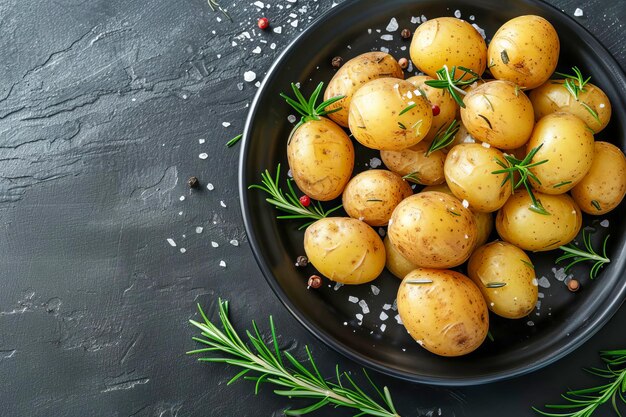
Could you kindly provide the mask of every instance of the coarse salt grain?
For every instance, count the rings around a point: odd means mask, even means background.
[[[222,260],[221,260],[219,264],[219,266],[225,268],[226,266],[226,262]]]
[[[391,309],[391,305],[389,304],[384,304],[382,308],[384,309],[382,310],[387,310]]]
[[[535,323],[532,321],[528,321],[527,324],[527,326],[531,326],[530,327],[534,326]]]
[[[368,306],[365,300],[360,300],[359,303],[358,303],[361,308],[363,312],[363,314],[368,314],[370,311]]]
[[[378,234],[382,237],[385,237],[386,233],[386,230],[384,228],[380,227],[378,230]]]
[[[486,148],[490,148],[491,146],[490,144],[486,142],[482,142],[482,146]]]
[[[228,122],[222,122],[222,126],[226,128],[230,126],[232,124]]]
[[[180,196],[179,199],[180,201],[184,201],[185,200],[185,196]]]
[[[203,227],[196,227],[196,229],[195,230],[197,234],[201,234],[203,231]]]
[[[382,322],[383,321],[387,320],[389,316],[388,316],[384,311],[380,313],[379,318]]]
[[[177,246],[174,240],[170,238],[168,238],[167,241],[170,245],[170,246],[175,247]]]
[[[359,322],[362,322],[364,316],[360,313],[357,313],[355,316]]]
[[[256,78],[256,73],[253,71],[246,71],[244,74],[244,80],[247,82],[253,82]]]
[[[208,183],[206,188],[210,191],[213,191],[214,189],[214,185],[212,183]]]
[[[599,108],[605,108],[605,104],[604,103],[600,103],[602,104],[599,104]]]
[[[295,115],[289,115],[287,118],[288,122],[291,123],[295,123],[297,119]]]
[[[403,324],[402,320],[399,314],[395,314],[397,315],[394,317],[398,324]]]
[[[359,299],[358,298],[353,296],[349,296],[348,299],[348,300],[350,303],[354,303],[354,304],[358,303]]]
[[[396,18],[392,18],[386,28],[387,31],[389,32],[393,32],[397,30],[398,30],[399,26],[398,22]]]
[[[469,208],[469,203],[468,201],[464,199],[462,202],[463,207],[468,208]]]
[[[387,53],[391,52],[390,51],[389,48],[384,47],[380,47],[380,52]]]
[[[576,8],[574,12],[574,16],[579,17],[583,16],[584,13],[582,9],[580,8]]]
[[[199,158],[204,160],[208,158],[208,154],[206,153],[200,153],[199,156]]]
[[[212,240],[211,245],[214,249],[215,248],[219,247],[219,244],[217,242],[213,241]]]
[[[454,16],[457,18],[461,18],[462,14],[461,16],[461,11],[457,9],[456,11],[455,9]]]
[[[377,286],[373,285],[370,286],[372,287],[370,287],[373,294],[374,295],[379,295],[380,291],[380,290]]]
[[[182,254],[186,253],[186,249],[184,248],[180,248],[180,253],[184,253]]]
[[[533,278],[532,283],[533,286],[538,286],[538,282],[536,278]]]
[[[550,281],[545,277],[541,277],[538,282],[538,286],[544,288],[549,288],[551,285]]]
[[[374,157],[369,160],[369,166],[372,168],[376,168],[382,165],[382,161],[378,158],[376,157]]]
[[[281,34],[282,32],[282,27],[280,26],[276,27],[274,27],[273,30],[274,33]]]
[[[334,291],[336,291],[340,289],[344,284],[343,284],[339,282],[337,282],[334,287]]]
[[[198,140],[199,144],[203,144],[207,141],[204,139],[200,139]]]
[[[389,34],[385,34],[380,37],[380,38],[385,41],[392,41],[393,39],[393,35]]]
[[[238,240],[234,239],[231,239],[229,243],[233,246],[237,247],[238,245],[239,247],[239,243]]]
[[[608,228],[610,223],[609,224],[609,220],[606,219],[602,221],[601,220],[600,225],[603,226],[601,227]]]
[[[381,324],[380,329],[383,333],[386,329],[386,324],[382,323],[384,324]]]
[[[224,208],[226,208],[227,207],[225,203],[222,201],[220,201],[220,205]]]

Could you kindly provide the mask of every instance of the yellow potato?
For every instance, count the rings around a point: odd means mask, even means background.
[[[355,92],[364,84],[375,79],[388,77],[404,79],[404,73],[396,60],[391,55],[381,52],[369,52],[360,55],[346,62],[335,74],[329,83],[324,93],[324,100],[339,96],[345,96],[345,98],[326,108],[328,111],[339,108],[342,109],[329,115],[332,120],[344,127],[348,127],[348,118],[350,103]]]
[[[549,114],[557,112],[567,112],[575,115],[584,121],[587,126],[597,133],[604,129],[608,124],[610,120],[612,111],[610,100],[602,90],[596,86],[588,83],[584,87],[584,91],[579,92],[578,101],[565,86],[563,81],[550,80],[539,87],[530,92],[529,97],[533,105],[536,121]]]
[[[386,255],[384,245],[378,234],[366,224],[356,219],[335,217],[318,220],[307,228],[304,237],[304,248],[308,259],[321,274],[334,281],[346,284],[360,284],[372,281],[379,276],[385,266]]]
[[[471,256],[468,265],[468,275],[478,286],[487,302],[488,308],[496,314],[503,317],[513,319],[523,318],[532,312],[538,300],[538,289],[535,271],[530,259],[524,251],[509,243],[497,241],[478,248]]]
[[[437,78],[436,71],[447,65],[450,70],[454,66],[461,66],[469,69],[480,75],[484,72],[487,64],[487,49],[485,41],[473,26],[465,21],[451,17],[440,17],[423,22],[415,31],[410,48],[410,55],[413,63],[419,70],[431,77]],[[460,71],[455,75],[460,76]]]
[[[501,208],[496,217],[496,229],[502,239],[525,250],[538,252],[553,250],[572,241],[580,230],[582,223],[582,216],[579,208],[568,194],[554,195],[535,193],[536,197],[549,214],[541,214],[531,209],[532,201],[528,194],[523,191],[519,191],[510,197],[506,204]]]
[[[561,194],[567,192],[580,182],[589,170],[593,161],[594,149],[594,137],[583,121],[570,113],[552,113],[539,120],[527,145],[527,153],[541,145],[541,149],[532,157],[531,164],[547,160],[547,162],[532,168],[531,172],[535,174],[540,183],[531,179],[532,187],[545,194]]]
[[[401,150],[416,144],[424,138],[430,129],[433,118],[431,106],[428,102],[410,82],[392,78],[381,78],[369,82],[358,89],[352,98],[349,113],[349,127],[355,139],[366,147],[381,150]]]
[[[548,80],[556,68],[560,51],[560,43],[556,30],[547,20],[539,16],[529,15],[513,18],[500,27],[489,44],[488,53],[489,67],[492,74],[496,79],[509,81],[521,87],[532,89],[539,86]]]
[[[423,347],[434,354],[451,357],[465,355],[477,349],[486,338],[489,328],[489,318],[487,306],[479,289],[469,278],[460,273],[448,270],[416,269],[408,274],[402,281],[398,291],[397,302],[399,315],[409,334]]]
[[[386,226],[395,207],[404,199],[413,194],[410,185],[399,176],[387,170],[369,170],[356,175],[347,185],[343,193],[343,207],[350,217],[361,220],[372,226]]]
[[[295,181],[299,189],[312,198],[321,201],[329,201],[339,196],[350,179],[354,165],[354,148],[351,140],[343,130],[333,122],[321,117],[319,121],[312,120],[300,126],[293,134],[288,143],[287,150],[288,161]]]
[[[515,149],[525,144],[530,137],[534,124],[534,114],[532,104],[526,95],[513,84],[505,81],[492,81],[475,88],[464,97],[465,108],[461,108],[461,117],[468,132],[479,141],[486,142],[500,149]]]
[[[444,172],[444,163],[447,156],[440,150],[436,151],[426,156],[430,144],[424,141],[416,145],[399,151],[381,151],[381,158],[387,168],[393,172],[403,177],[412,182],[425,185],[431,185],[440,184],[445,181]]]
[[[430,129],[423,141],[432,142],[439,131],[446,129],[455,118],[458,110],[459,106],[449,93],[445,90],[431,87],[424,83],[428,80],[433,80],[433,78],[428,76],[415,76],[406,79],[419,89],[418,91],[423,92],[425,97],[432,106],[437,106],[439,110],[438,116],[433,115],[433,121]]]
[[[604,214],[616,208],[622,201],[626,193],[626,158],[619,148],[607,142],[595,142],[593,162],[590,169],[583,179],[571,190],[572,196],[583,212],[594,215]]]
[[[459,130],[455,135],[453,140],[446,148],[447,153],[455,146],[460,144],[471,143],[476,143],[480,144],[482,142],[473,137],[468,131],[464,124],[460,122]]]
[[[388,236],[386,236],[383,242],[385,247],[386,253],[386,266],[389,271],[395,276],[400,279],[403,279],[408,273],[417,268],[417,267],[405,258],[402,255],[393,245],[390,240]]]
[[[478,212],[494,212],[503,206],[512,192],[512,185],[510,180],[503,184],[508,174],[492,174],[492,172],[503,169],[496,161],[505,161],[504,155],[498,149],[482,146],[486,144],[462,144],[456,146],[448,153],[445,163],[444,170],[446,182],[454,195],[461,200],[466,200],[469,204],[469,208]]]
[[[402,255],[412,263],[420,267],[437,268],[449,268],[457,266],[466,261],[474,247],[477,235],[476,221],[473,213],[464,207],[458,199],[447,194],[436,192],[423,192],[409,197],[401,202],[395,209],[389,222],[388,233],[391,242]]]

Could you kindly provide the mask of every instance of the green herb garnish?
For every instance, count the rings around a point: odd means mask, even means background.
[[[419,285],[430,284],[434,282],[432,280],[418,279],[409,279],[404,282],[408,285]]]
[[[507,285],[507,283],[501,282],[490,282],[486,284],[485,283],[485,287],[491,289],[499,288],[503,287]]]
[[[563,261],[571,261],[565,268],[566,273],[576,264],[589,261],[594,262],[589,275],[591,279],[595,279],[600,269],[606,264],[611,262],[606,253],[607,242],[610,236],[610,235],[604,239],[602,247],[602,255],[598,254],[594,249],[591,242],[591,234],[583,230],[582,237],[584,248],[586,251],[572,244],[559,247],[566,253],[556,260],[557,264]]]
[[[561,187],[572,183],[572,181],[564,181],[554,185],[553,188],[559,188]]]
[[[402,179],[409,180],[418,183],[420,183],[419,176],[419,171],[414,171],[402,177]]]
[[[309,348],[305,345],[306,363],[300,362],[289,351],[280,351],[277,334],[272,317],[269,318],[271,339],[270,343],[265,342],[255,322],[252,322],[253,331],[245,331],[249,342],[245,343],[235,329],[229,319],[228,302],[219,299],[219,318],[223,330],[210,321],[200,306],[197,305],[203,322],[190,320],[191,324],[200,330],[202,337],[193,337],[193,340],[208,347],[186,352],[190,354],[219,353],[218,357],[203,357],[197,360],[203,362],[228,364],[243,369],[227,382],[228,386],[243,378],[254,383],[255,395],[259,392],[261,384],[266,383],[280,388],[273,391],[276,395],[292,398],[300,398],[314,401],[313,405],[300,409],[286,409],[283,414],[290,416],[300,416],[327,406],[351,408],[359,411],[358,416],[400,417],[394,406],[389,390],[386,386],[381,390],[371,379],[365,370],[362,370],[375,391],[382,399],[382,405],[361,389],[347,372],[340,372],[338,365],[335,367],[336,383],[322,376]]]
[[[221,7],[217,0],[207,0],[207,2],[212,11],[214,12],[218,10],[227,18],[232,22],[233,22],[233,20],[226,10]]]
[[[241,134],[239,135],[238,135],[233,138],[226,143],[226,147],[231,147],[233,146],[240,141],[243,135]]]
[[[489,119],[485,116],[481,114],[479,114],[477,115],[481,118],[488,124],[489,128],[489,129],[493,130],[492,124],[491,123]]]
[[[532,269],[535,269],[533,264],[529,262],[522,259],[520,259],[521,262]]]
[[[510,61],[508,54],[506,50],[502,50],[501,53],[501,59],[504,64],[507,65]]]
[[[591,203],[594,207],[595,208],[599,211],[603,210],[602,209],[600,203],[596,200],[592,200]]]
[[[594,109],[590,107],[587,103],[580,101],[579,94],[586,91],[584,87],[589,83],[591,76],[585,79],[577,66],[572,67],[574,75],[557,72],[554,73],[565,78],[563,85],[570,93],[592,116],[600,125],[601,123],[598,114]]]
[[[399,122],[398,121],[398,125],[401,129],[405,130],[407,129],[405,125],[403,123]]]
[[[399,114],[399,116],[401,116],[408,112],[417,106],[417,104],[415,103],[413,103],[411,104],[402,110]]]
[[[450,71],[447,66],[445,66],[436,72],[438,80],[429,80],[425,81],[425,84],[433,88],[444,89],[448,91],[454,99],[462,108],[466,107],[460,95],[465,95],[468,94],[459,87],[473,84],[475,82],[481,77],[476,73],[470,69],[459,66],[453,66]],[[456,77],[456,70],[463,71],[460,76]],[[466,80],[462,79],[467,75],[471,75],[472,76]]]
[[[428,157],[432,153],[444,148],[451,144],[454,140],[455,135],[457,134],[460,128],[460,125],[455,118],[446,129],[440,128],[425,154]]]

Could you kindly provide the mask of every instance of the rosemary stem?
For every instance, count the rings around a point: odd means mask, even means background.
[[[590,260],[597,261],[605,263],[609,263],[611,262],[609,258],[603,257],[597,254],[592,254],[575,249],[570,247],[565,246],[561,248],[564,252],[570,253],[579,257],[584,257],[586,261],[587,260]]]

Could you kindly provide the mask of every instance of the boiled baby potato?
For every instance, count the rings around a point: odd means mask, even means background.
[[[413,63],[419,70],[431,77],[437,78],[436,72],[446,65],[451,70],[453,66],[461,66],[469,69],[480,75],[485,71],[487,63],[487,47],[485,41],[475,28],[467,22],[453,17],[440,17],[423,22],[415,31],[410,48],[410,55]],[[457,77],[461,75],[461,71],[456,73]],[[472,77],[468,75],[464,79]]]
[[[341,126],[348,127],[348,118],[350,103],[355,92],[364,84],[378,78],[389,77],[393,78],[404,79],[404,73],[396,60],[389,54],[382,52],[369,52],[360,55],[346,62],[335,74],[329,83],[324,93],[324,100],[339,96],[345,96],[343,99],[327,107],[328,111],[340,108],[342,109],[327,116]]]
[[[345,284],[362,284],[373,280],[378,277],[384,268],[386,259],[385,248],[381,239],[377,233],[365,223],[355,219],[334,217],[318,220],[307,228],[304,237],[304,249],[309,260],[318,271],[331,280]]]
[[[349,126],[354,138],[366,147],[381,150],[401,150],[416,144],[424,138],[430,129],[434,117],[429,103],[423,96],[415,94],[416,87],[408,81],[391,78],[381,78],[369,82],[358,89],[352,98],[349,113]]]
[[[553,250],[572,241],[580,230],[582,223],[582,217],[579,207],[568,194],[554,195],[535,193],[536,199],[541,203],[547,214],[539,213],[538,210],[532,209],[533,203],[528,193],[520,191],[510,197],[507,202],[499,211],[496,217],[496,230],[502,239],[517,246],[522,249],[537,252]]]
[[[397,302],[399,315],[409,334],[423,347],[434,354],[451,357],[468,354],[480,346],[486,338],[489,328],[489,316],[485,301],[479,289],[469,278],[455,271],[430,269],[416,269],[408,274],[402,281],[398,291]]]
[[[435,80],[431,77],[425,76],[414,76],[406,80],[410,82],[418,88],[418,92],[422,93],[429,102],[433,108],[433,121],[430,129],[423,141],[432,142],[438,132],[445,130],[455,118],[459,107],[457,103],[447,91],[443,89],[439,89],[426,85],[425,82],[429,80]]]
[[[505,181],[508,174],[493,174],[492,172],[503,169],[496,161],[505,161],[504,155],[498,149],[482,146],[485,144],[462,144],[454,147],[447,155],[444,167],[446,182],[454,195],[461,200],[466,200],[473,211],[484,212],[494,212],[503,206],[512,193],[512,186],[511,181]]]
[[[530,163],[546,162],[530,169],[540,182],[538,182],[531,178],[532,187],[545,194],[561,194],[567,192],[582,180],[592,165],[594,153],[594,136],[582,120],[572,114],[563,112],[549,114],[538,121],[527,145],[527,153],[541,146],[532,159]]]
[[[400,279],[403,279],[408,273],[417,268],[417,267],[405,258],[393,245],[390,240],[388,236],[386,236],[383,242],[385,247],[386,253],[386,266],[389,271],[395,276]]]
[[[413,194],[410,185],[399,176],[387,170],[369,170],[356,175],[347,185],[343,193],[343,207],[350,217],[361,220],[372,226],[386,226],[393,211],[398,204],[407,197]]]
[[[507,242],[497,241],[478,248],[471,256],[468,265],[468,275],[478,286],[487,302],[488,308],[496,314],[505,318],[514,319],[525,317],[534,309],[538,299],[538,288],[534,268],[530,259],[523,250]]]
[[[560,42],[556,30],[547,20],[539,16],[527,15],[517,17],[507,22],[500,27],[489,44],[488,57],[490,71],[496,79],[509,81],[523,88],[530,89],[536,88],[548,80],[555,70],[558,61],[560,50]]]
[[[488,240],[493,230],[494,224],[492,213],[480,212],[475,211],[470,208],[475,218],[477,226],[477,235],[475,244],[475,248],[484,245]],[[428,186],[423,189],[422,192],[426,192],[435,191],[442,192],[455,197],[448,185],[446,183],[439,185]]]
[[[430,143],[423,141],[416,145],[399,151],[381,151],[381,158],[387,168],[411,182],[426,185],[442,184],[445,180],[444,173],[444,164],[446,156],[440,149],[427,155]]]
[[[504,81],[492,81],[479,86],[467,94],[463,100],[466,107],[461,109],[461,116],[464,124],[470,134],[480,141],[485,142],[500,149],[515,149],[526,143],[530,137],[534,124],[534,114],[532,105],[527,96],[512,83]]]
[[[312,120],[305,123],[296,129],[288,142],[287,151],[289,165],[294,179],[299,189],[312,198],[321,201],[329,201],[341,195],[351,176],[354,165],[354,148],[352,142],[346,133],[338,125],[326,118],[320,118],[320,120]]]
[[[410,262],[420,267],[437,268],[449,268],[457,266],[466,261],[474,248],[477,234],[476,221],[472,212],[463,206],[459,200],[447,194],[436,192],[423,192],[409,197],[401,202],[395,209],[389,222],[388,233],[391,242],[402,255]]]
[[[594,215],[604,214],[616,208],[622,201],[626,193],[626,158],[619,148],[607,142],[595,142],[593,161],[590,169],[583,179],[571,190],[572,196],[583,212]]]
[[[584,121],[587,126],[597,133],[604,129],[608,124],[610,120],[612,111],[611,103],[605,93],[595,85],[587,83],[582,91],[579,92],[577,100],[565,86],[564,81],[551,80],[530,92],[529,97],[533,105],[536,121],[549,114],[557,112],[567,112],[575,115]]]
[[[455,146],[460,144],[469,143],[482,143],[479,141],[470,134],[464,124],[461,121],[459,124],[459,129],[455,135],[453,140],[446,148],[447,151],[451,150]]]

